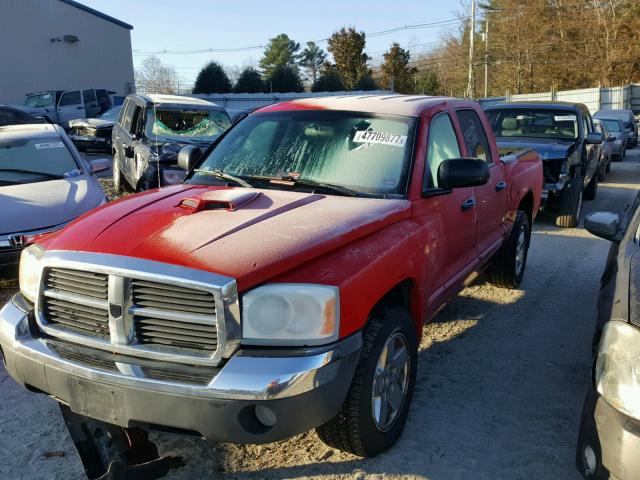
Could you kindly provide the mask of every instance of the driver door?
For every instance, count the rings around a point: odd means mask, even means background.
[[[445,111],[435,115],[430,121],[427,136],[427,155],[423,179],[423,197],[415,206],[414,215],[423,232],[422,238],[427,238],[427,243],[424,247],[426,259],[425,283],[428,287],[427,316],[432,316],[454,292],[459,290],[468,276],[473,270],[477,260],[476,245],[476,223],[477,211],[474,187],[459,188],[448,190],[440,188],[437,182],[437,173],[439,165],[445,160],[462,157],[462,143],[449,112]]]

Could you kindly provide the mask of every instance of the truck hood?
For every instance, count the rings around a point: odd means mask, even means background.
[[[572,149],[576,145],[576,141],[525,137],[519,137],[515,139],[508,137],[497,137],[497,144],[501,151],[506,149],[515,151],[525,149],[533,149],[540,155],[543,161],[548,160],[554,160],[567,158]]]
[[[274,190],[178,185],[158,190],[154,190],[114,202],[94,211],[47,240],[44,245],[47,249],[80,251],[129,256],[205,270],[236,278],[240,290],[246,289],[391,224],[411,216],[411,203],[407,200],[356,198]]]
[[[103,120],[99,118],[85,118],[83,119],[69,120],[69,128],[78,127],[101,128],[113,127],[116,122],[109,120]]]
[[[104,197],[103,193],[96,183],[82,177],[72,178],[0,187],[0,202],[2,206],[0,210],[0,234],[23,232],[42,229],[62,224],[76,218],[87,211],[97,206]]]

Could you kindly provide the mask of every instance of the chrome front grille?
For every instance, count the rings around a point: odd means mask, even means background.
[[[68,269],[60,269],[52,268],[45,273],[45,282],[46,288],[43,301],[44,311],[50,324],[56,325],[61,329],[80,334],[93,336],[103,339],[109,339],[109,322],[107,298],[108,280],[107,275],[90,273]]]
[[[131,292],[133,319],[137,339],[140,344],[161,346],[167,348],[187,349],[196,354],[200,352],[214,352],[217,347],[217,334],[215,298],[211,292],[175,286],[162,283],[139,280],[131,280]]]
[[[116,354],[155,361],[214,367],[234,352],[239,344],[240,334],[239,309],[235,280],[217,274],[133,258],[77,252],[46,252],[44,259],[40,294],[36,303],[36,321],[44,333],[67,342]]]

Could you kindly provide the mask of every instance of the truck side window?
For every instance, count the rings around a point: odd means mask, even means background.
[[[122,126],[124,123],[124,117],[125,119],[127,109],[128,109],[131,102],[127,99],[126,98],[120,110],[118,118],[117,123]]]
[[[487,137],[481,121],[476,112],[470,109],[456,110],[456,115],[460,124],[463,134],[469,157],[483,159],[487,164],[492,165],[493,161]]]
[[[80,91],[73,91],[71,92],[66,92],[62,95],[60,99],[59,106],[77,105],[81,104],[81,95]]]
[[[129,128],[131,134],[134,135],[139,134],[141,127],[140,123],[142,115],[142,107],[136,105],[131,116],[131,122]]]
[[[428,168],[425,168],[425,176],[422,184],[428,188],[438,188],[437,179],[438,166],[445,160],[456,158],[460,158],[460,149],[453,125],[451,119],[447,113],[441,113],[434,117],[430,123],[428,138],[427,155],[427,164]]]
[[[122,123],[122,127],[128,132],[130,129],[132,121],[132,116],[135,108],[137,107],[134,102],[131,101],[127,107],[124,115]]]

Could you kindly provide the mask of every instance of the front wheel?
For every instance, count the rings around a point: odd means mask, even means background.
[[[500,287],[512,289],[518,288],[524,276],[530,241],[530,225],[528,217],[524,211],[519,210],[516,215],[514,225],[506,242],[496,254],[485,273],[488,281],[493,284]]]
[[[584,190],[584,200],[593,200],[596,198],[599,181],[599,173],[595,173],[588,185]]]
[[[335,417],[316,429],[317,434],[324,443],[334,448],[363,457],[372,457],[389,449],[398,439],[403,431],[410,405],[416,377],[417,355],[417,337],[415,327],[410,314],[404,307],[385,307],[372,317],[364,333],[363,346],[353,380],[341,410]]]
[[[117,194],[122,194],[124,189],[122,174],[120,169],[119,156],[115,153],[112,158],[112,165],[113,183],[114,189]]]

